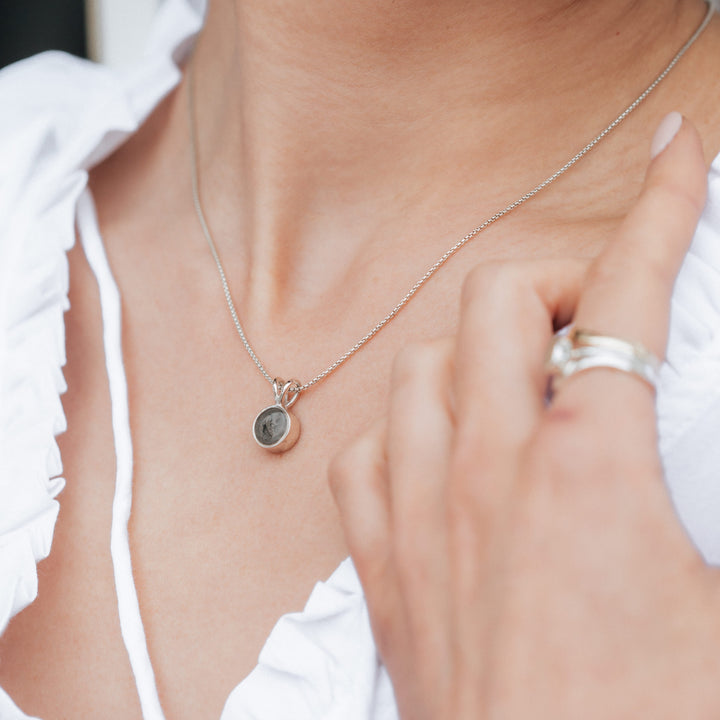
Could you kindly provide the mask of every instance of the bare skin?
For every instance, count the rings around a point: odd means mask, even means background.
[[[248,335],[272,372],[306,380],[338,356],[391,307],[429,264],[468,230],[557,168],[638,93],[691,33],[705,11],[703,2],[612,2],[539,5],[545,20],[501,2],[428,4],[363,2],[341,9],[330,3],[285,2],[281,7],[252,0],[237,8],[216,1],[195,55],[202,178],[206,207]],[[552,189],[482,235],[453,260],[388,328],[343,368],[297,402],[304,433],[295,450],[278,458],[259,451],[248,436],[251,418],[270,399],[268,387],[242,349],[223,305],[217,275],[194,217],[190,198],[185,84],[162,104],[141,131],[91,175],[109,259],[123,296],[125,345],[136,468],[131,542],[141,607],[164,710],[172,720],[217,718],[230,690],[253,668],[264,640],[281,613],[301,608],[315,581],[326,578],[348,552],[326,480],[327,465],[336,451],[380,414],[387,398],[392,357],[407,343],[452,333],[456,327],[461,283],[470,268],[483,260],[597,255],[639,192],[653,128],[665,113],[675,108],[692,118],[702,134],[708,164],[720,149],[720,108],[716,102],[720,37],[717,22],[642,109]],[[59,439],[67,480],[52,553],[40,566],[39,599],[13,621],[0,643],[0,683],[26,712],[47,719],[84,717],[136,720],[139,705],[119,632],[108,545],[113,482],[113,452],[96,287],[79,247],[71,253],[71,311],[66,315],[69,390],[63,401],[70,429]]]
[[[395,357],[387,415],[334,460],[329,473],[368,606],[376,644],[390,674],[402,720],[561,720],[630,720],[637,717],[715,719],[719,716],[720,569],[706,564],[681,526],[667,491],[658,445],[654,392],[635,376],[602,368],[574,375],[558,385],[548,408],[543,356],[557,323],[639,341],[661,358],[665,352],[673,280],[691,241],[705,203],[707,185],[701,143],[691,122],[673,115],[678,134],[650,163],[643,191],[619,229],[593,263],[566,259],[485,263],[469,273],[463,287],[461,317],[456,335],[408,346]],[[485,336],[500,338],[495,353],[485,348]],[[502,317],[484,311],[499,303],[506,309]]]

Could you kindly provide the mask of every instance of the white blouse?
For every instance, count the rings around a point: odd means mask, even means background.
[[[62,370],[65,360],[64,312],[68,307],[68,253],[78,234],[99,286],[117,465],[110,544],[115,576],[121,630],[136,683],[145,720],[163,719],[131,571],[127,529],[132,493],[132,451],[120,331],[120,296],[107,262],[87,182],[87,170],[110,154],[136,130],[181,77],[180,67],[202,23],[205,0],[167,0],[161,6],[145,59],[132,71],[118,72],[52,51],[0,70],[0,630],[37,596],[37,563],[49,554],[64,481],[56,436],[66,428],[60,397],[65,388]],[[669,489],[682,522],[707,562],[720,565],[720,155],[709,171],[709,200],[674,288],[667,361],[663,364],[657,402],[661,452]],[[229,695],[220,720],[398,720],[391,685],[374,646],[361,586],[348,558],[326,582],[317,583],[303,611],[280,617],[262,650],[256,667]],[[29,719],[0,687],[0,720]]]

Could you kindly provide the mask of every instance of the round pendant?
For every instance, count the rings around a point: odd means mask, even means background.
[[[286,383],[276,378],[273,383],[275,394],[275,403],[260,411],[253,422],[253,437],[260,447],[275,453],[283,452],[291,448],[296,442],[300,433],[300,424],[297,418],[287,409],[297,399],[299,383],[292,381]]]
[[[299,422],[294,415],[278,404],[270,406],[264,409],[256,416],[253,426],[253,435],[257,443],[262,447],[273,452],[282,452],[291,448],[295,443],[299,435]]]

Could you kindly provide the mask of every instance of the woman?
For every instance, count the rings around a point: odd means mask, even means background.
[[[253,418],[274,400],[269,385],[238,340],[205,233],[216,243],[242,328],[269,375],[310,381],[379,321],[448,247],[559,168],[637,98],[701,24],[707,7],[699,0],[394,3],[213,2],[191,58],[190,49],[202,11],[189,0],[169,0],[162,8],[150,54],[134,73],[121,75],[52,55],[6,70],[0,82],[2,156],[4,341],[3,596],[7,625],[0,648],[1,717],[206,718],[441,718],[590,717],[717,717],[715,576],[686,539],[663,487],[658,441],[677,508],[706,561],[720,560],[717,427],[720,422],[720,287],[718,280],[720,107],[716,99],[720,30],[716,17],[649,98],[554,183],[473,237],[373,340],[299,396],[291,411],[304,427],[294,448],[272,454],[252,440]],[[664,351],[673,279],[692,240],[675,292],[669,353],[658,400],[660,437],[656,437],[653,394],[641,378],[600,369],[569,378],[544,414],[542,357],[555,327],[568,322]],[[652,131],[675,109],[659,128],[642,196]],[[710,199],[694,236],[710,171]],[[64,347],[67,392],[58,404]],[[353,551],[368,601],[362,592],[347,551]],[[379,667],[367,611],[385,665]],[[193,148],[199,192],[193,195]]]

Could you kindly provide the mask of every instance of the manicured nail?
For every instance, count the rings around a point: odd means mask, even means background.
[[[671,142],[679,130],[682,124],[682,116],[679,112],[673,111],[664,117],[657,129],[653,138],[651,146],[651,160],[658,156]]]

